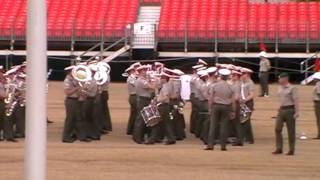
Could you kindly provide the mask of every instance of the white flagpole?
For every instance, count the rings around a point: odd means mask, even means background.
[[[47,70],[47,29],[46,0],[27,0],[27,7],[28,12],[27,19],[27,73],[26,106],[26,129],[25,152],[25,162],[24,167],[25,171],[24,180],[46,180],[46,162],[47,156],[46,147],[47,135],[46,130],[47,126],[46,122],[47,116],[46,118],[47,111],[46,106],[46,92]]]

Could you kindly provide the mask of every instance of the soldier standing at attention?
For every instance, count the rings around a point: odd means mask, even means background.
[[[317,136],[313,139],[320,139],[320,74],[319,72],[315,74],[315,78],[313,78],[317,80],[316,84],[314,88],[314,108],[316,117],[317,127]]]
[[[284,124],[285,122],[286,124],[288,133],[289,143],[289,150],[287,154],[288,155],[294,155],[295,150],[296,128],[296,120],[299,116],[298,93],[297,87],[295,87],[289,83],[289,75],[286,73],[281,73],[279,76],[279,80],[280,88],[278,93],[280,102],[280,106],[276,122],[275,132],[276,134],[276,150],[272,153],[275,154],[281,154],[283,151],[283,142],[282,131]]]
[[[143,108],[149,105],[151,101],[154,94],[155,88],[155,84],[150,81],[151,80],[147,78],[147,73],[146,73],[149,67],[144,65],[137,68],[138,76],[137,80],[135,82],[137,101],[137,116],[135,122],[133,134],[133,139],[136,143],[140,144],[144,143],[144,138],[146,131],[146,126],[142,116],[140,112]]]
[[[137,114],[137,106],[136,101],[137,103],[135,83],[137,77],[135,73],[136,72],[134,67],[132,66],[131,66],[124,71],[127,73],[128,73],[127,83],[127,87],[129,96],[130,112],[127,128],[127,135],[132,135],[134,127],[135,121]]]
[[[211,108],[211,116],[209,132],[208,140],[208,144],[205,150],[214,150],[215,141],[214,136],[216,132],[216,128],[220,123],[220,130],[219,130],[221,149],[223,151],[227,151],[226,145],[228,134],[228,122],[230,121],[230,117],[234,115],[234,109],[233,104],[234,106],[235,93],[231,85],[227,81],[231,73],[231,71],[227,69],[220,69],[218,72],[221,77],[219,81],[215,85],[211,87],[210,92],[210,96],[211,100],[210,102],[214,103],[210,106]]]
[[[251,76],[252,70],[246,68],[242,68],[241,70],[242,74],[241,79],[240,98],[239,96],[240,103],[244,103],[251,111],[251,112],[246,119],[246,121],[242,122],[243,133],[244,137],[249,144],[254,144],[254,138],[251,121],[251,116],[254,109],[254,108],[255,86],[253,80],[252,82]]]
[[[259,77],[260,81],[261,91],[260,97],[268,97],[269,95],[269,86],[268,88],[269,80],[269,72],[271,68],[270,62],[267,58],[267,55],[265,51],[261,51],[259,55],[260,60]]]

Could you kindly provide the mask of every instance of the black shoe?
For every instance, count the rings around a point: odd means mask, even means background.
[[[66,143],[73,143],[75,141],[73,140],[64,140],[61,142]]]
[[[282,150],[277,150],[273,152],[272,153],[272,154],[277,155],[278,154],[282,154],[283,153]]]
[[[8,139],[5,140],[8,142],[14,142],[14,143],[18,142],[16,139],[12,138]]]
[[[156,143],[153,141],[147,141],[143,144],[148,145],[152,145]]]
[[[243,143],[233,143],[232,146],[243,146]]]
[[[207,146],[204,150],[210,151],[208,150],[213,151],[214,149],[214,147],[209,147]]]
[[[223,147],[222,149],[221,147],[221,151],[227,151],[227,148]]]
[[[20,134],[16,134],[15,133],[14,138],[24,138],[25,136]]]
[[[285,155],[292,156],[294,155],[294,152],[293,151],[290,151]]]
[[[174,141],[167,141],[163,144],[168,145],[172,145],[177,143]]]
[[[109,131],[103,130],[104,131],[100,131],[102,132],[100,133],[104,135],[109,134]]]
[[[89,139],[83,139],[81,140],[80,141],[80,142],[84,142],[88,143],[92,141]]]
[[[48,120],[47,119],[47,124],[51,124],[55,122]]]

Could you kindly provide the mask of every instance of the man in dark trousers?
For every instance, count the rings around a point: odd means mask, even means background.
[[[316,86],[315,84],[313,95],[314,93],[314,109],[316,117],[317,129],[317,137],[316,135],[315,139],[320,139],[320,72],[319,72],[315,74],[314,73],[314,78],[316,81]]]
[[[133,139],[136,143],[141,144],[145,141],[144,137],[146,133],[147,128],[143,118],[140,112],[143,108],[149,105],[153,97],[155,88],[155,84],[147,77],[147,73],[146,73],[149,67],[144,65],[137,68],[138,76],[138,77],[135,83],[137,100],[137,116],[135,122],[133,134]],[[146,142],[150,144],[153,142]]]
[[[133,133],[135,121],[137,114],[137,100],[136,93],[135,82],[137,78],[135,67],[131,66],[124,71],[127,73],[128,73],[127,83],[127,87],[129,96],[130,112],[127,128],[127,130],[126,134],[128,135],[132,135]]]
[[[247,114],[248,118],[247,116],[246,121],[242,122],[243,131],[245,140],[250,144],[254,144],[254,136],[251,121],[251,117],[252,113],[254,110],[254,105],[255,89],[255,85],[251,78],[251,74],[254,72],[251,70],[246,68],[242,68],[241,71],[242,74],[241,79],[241,84],[239,97],[240,103],[244,103],[250,110],[251,112]]]
[[[272,153],[275,154],[281,154],[283,151],[283,141],[282,132],[284,124],[286,124],[287,128],[288,135],[289,141],[289,150],[287,154],[288,155],[294,155],[295,151],[296,128],[296,120],[299,116],[298,92],[298,88],[294,86],[289,83],[289,77],[288,73],[281,73],[279,76],[279,80],[280,88],[278,93],[280,102],[280,106],[278,114],[276,121],[275,131],[276,135],[276,150]]]
[[[170,75],[165,73],[166,72],[162,72],[161,77],[161,86],[159,90],[159,92],[156,98],[156,102],[159,104],[158,108],[161,118],[164,129],[164,137],[166,137],[165,145],[171,145],[176,143],[176,140],[174,130],[174,121],[170,119],[169,115],[170,109],[170,94],[171,88],[169,82]],[[157,134],[160,129],[160,124],[159,124],[152,128],[151,138],[150,136],[149,142],[153,142],[157,141]]]
[[[4,140],[12,142],[17,142],[14,138],[12,118],[6,115],[6,108],[10,108],[5,103],[4,101],[7,96],[5,86],[5,79],[2,72],[0,72],[0,135],[3,134],[0,137],[1,142],[2,141]],[[1,70],[2,68],[2,67],[0,68]]]
[[[259,71],[259,77],[260,81],[261,91],[260,97],[268,97],[269,95],[269,72],[271,68],[270,62],[267,58],[267,53],[265,51],[261,51],[259,54],[260,61],[259,66],[260,64]]]
[[[77,139],[83,142],[91,142],[89,141],[91,140],[87,139],[87,136],[85,128],[85,123],[82,117],[81,106],[82,108],[82,102],[79,100],[81,92],[81,88],[78,83],[79,82],[75,80],[71,74],[71,70],[75,67],[74,66],[70,66],[64,69],[67,71],[67,75],[64,81],[64,90],[66,97],[65,101],[66,113],[66,118],[65,120],[62,141],[65,143],[72,143]]]
[[[227,81],[231,73],[231,71],[227,69],[221,69],[218,71],[221,79],[213,86],[211,88],[209,93],[211,105],[210,104],[211,110],[211,116],[209,132],[208,140],[208,144],[205,150],[213,150],[215,143],[215,137],[214,139],[216,128],[220,123],[220,127],[219,131],[221,148],[222,151],[227,151],[226,145],[227,141],[228,133],[228,124],[232,116],[234,116],[234,106],[233,108],[235,97],[235,93],[231,85]]]

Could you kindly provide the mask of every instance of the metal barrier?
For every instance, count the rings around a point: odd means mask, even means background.
[[[313,67],[314,69],[315,64],[313,62],[311,65],[311,61],[314,61],[318,56],[320,52],[319,51],[317,52],[310,57],[300,63],[300,73],[303,74],[304,74],[306,80],[309,76],[310,71]]]

